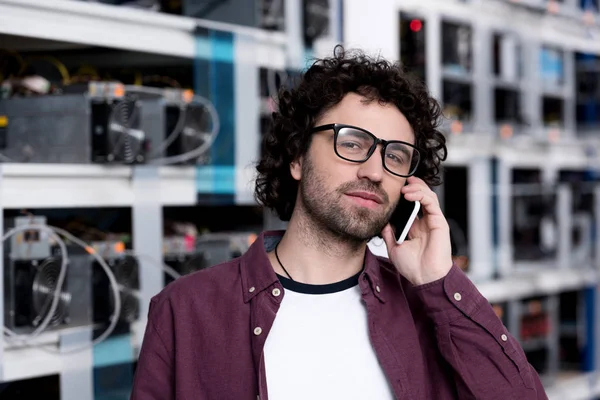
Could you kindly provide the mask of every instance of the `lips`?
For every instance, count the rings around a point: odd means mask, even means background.
[[[379,204],[380,204],[384,203],[381,197],[373,193],[360,191],[361,192],[350,192],[346,193],[347,195],[360,198],[367,200],[373,201]]]

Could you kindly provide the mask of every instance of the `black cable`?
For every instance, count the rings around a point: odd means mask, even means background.
[[[275,255],[277,260],[282,268],[289,278],[290,280],[294,281],[291,276],[285,268],[280,260],[279,256],[277,251],[279,243],[277,243],[277,245],[275,247]]]

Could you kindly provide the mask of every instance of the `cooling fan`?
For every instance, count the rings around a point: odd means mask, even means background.
[[[144,131],[139,128],[141,124],[139,101],[133,95],[127,94],[114,105],[109,119],[108,140],[110,148],[107,160],[128,163],[144,162],[147,145],[147,139]]]
[[[42,322],[49,312],[57,286],[59,276],[61,268],[61,259],[52,257],[45,260],[37,267],[32,286],[32,304],[35,317],[32,322],[34,326],[38,326]],[[71,302],[71,294],[67,291],[66,280],[63,285],[58,303],[55,311],[53,314],[48,327],[54,327],[63,323],[68,323],[69,306]]]
[[[210,114],[204,105],[196,104],[189,104],[185,112],[184,123],[179,139],[181,152],[183,154],[194,151],[199,154],[195,162],[202,164],[208,163],[209,156],[208,151],[214,139],[215,134],[212,128],[213,121]]]
[[[130,323],[138,319],[139,315],[139,302],[137,292],[139,289],[139,265],[137,259],[132,256],[125,256],[115,260],[112,266],[120,292],[121,307],[120,320]],[[111,291],[110,300],[111,309],[114,307],[114,299]]]

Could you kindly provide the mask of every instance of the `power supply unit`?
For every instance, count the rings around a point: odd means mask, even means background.
[[[0,116],[5,122],[0,129],[0,151],[5,161],[25,163],[109,163],[130,164],[146,162],[147,150],[161,140],[160,132],[146,116],[152,114],[151,110],[144,110],[137,96],[126,93],[123,85],[116,83],[92,82],[83,86],[66,87],[65,94],[29,97],[14,97],[0,102]]]
[[[199,164],[204,165],[209,163],[210,148],[217,132],[214,126],[218,126],[218,116],[211,114],[210,106],[207,100],[202,100],[190,90],[174,89],[158,89],[159,96],[138,95],[135,87],[128,90],[139,96],[144,123],[148,126],[148,132],[152,128],[153,145],[149,148],[148,161],[152,162],[157,159],[166,159],[170,160],[179,159],[168,164]],[[147,93],[152,89],[146,88]]]
[[[139,263],[136,257],[124,253],[124,246],[122,242],[109,240],[91,243],[91,249],[106,262],[109,268],[114,275],[119,288],[121,309],[117,324],[111,335],[117,335],[130,332],[130,324],[138,320],[140,307],[138,291],[140,287],[139,272]],[[110,319],[114,312],[115,300],[107,274],[98,261],[90,255],[88,256],[92,266],[92,285],[93,319],[95,327],[95,335],[104,332],[110,323]]]
[[[172,236],[163,238],[163,256],[164,262],[182,276],[207,268],[220,263],[228,261],[233,258],[231,242],[230,238],[224,235],[213,236],[211,233],[198,238],[182,236]],[[171,276],[165,273],[164,278],[165,286],[175,280]]]
[[[58,247],[51,242],[48,233],[33,230],[16,233],[9,241],[5,242],[4,293],[4,310],[5,324],[7,328],[18,333],[26,333],[32,331],[40,325],[47,316],[56,290],[63,257]],[[67,246],[68,258],[67,271],[60,294],[58,305],[46,329],[57,329],[76,326],[91,326],[91,271],[87,253],[79,246]],[[19,226],[31,223],[45,225],[45,217],[19,217],[13,220],[7,221],[8,225]]]

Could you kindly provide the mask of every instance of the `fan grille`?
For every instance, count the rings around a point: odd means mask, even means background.
[[[143,132],[138,128],[140,121],[140,106],[134,97],[128,95],[115,104],[111,113],[109,128],[109,134],[110,152],[111,158],[128,163],[133,163],[139,160],[143,155],[145,136]]]
[[[121,307],[120,320],[131,323],[138,319],[139,311],[139,301],[135,293],[130,292],[139,289],[139,265],[137,259],[132,256],[125,256],[117,260],[116,259],[113,269],[119,287],[121,288],[120,293]],[[114,298],[111,291],[110,301],[111,299],[111,307],[114,307]]]
[[[212,124],[210,114],[203,105],[190,105],[185,115],[185,122],[181,134],[182,152],[188,152],[201,147],[202,145],[206,147],[205,153],[197,158],[200,163],[206,162],[205,161],[206,156],[210,147],[209,145],[212,140]]]
[[[47,315],[53,300],[53,295],[56,289],[61,268],[61,261],[56,258],[48,258],[38,268],[32,285],[33,305],[34,312],[36,315],[33,322],[36,327]],[[65,291],[66,285],[66,280],[63,286],[63,290],[60,295],[59,301],[48,326],[56,326],[65,320],[68,314],[68,310],[71,299],[71,294]]]

